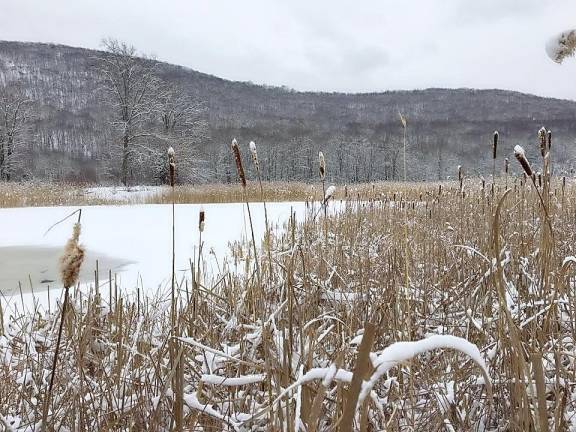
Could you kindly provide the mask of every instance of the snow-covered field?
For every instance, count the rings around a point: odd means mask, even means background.
[[[167,186],[138,186],[128,187],[106,186],[98,186],[98,187],[85,188],[84,193],[87,197],[110,201],[127,202],[145,199],[161,192]]]
[[[172,242],[172,207],[168,205],[136,205],[132,206],[91,206],[82,208],[82,231],[80,239],[87,252],[87,257],[83,265],[82,280],[93,281],[97,258],[99,262],[99,280],[105,282],[111,269],[123,289],[135,288],[137,284],[153,291],[170,283]],[[35,292],[59,286],[57,266],[59,256],[66,241],[70,236],[75,216],[57,225],[46,233],[49,227],[78,209],[73,207],[28,208],[0,209],[0,266],[5,269],[0,274],[0,291],[4,296],[19,293],[18,283],[21,282],[23,291],[30,291],[30,281]],[[176,271],[179,278],[190,271],[190,260],[197,256],[199,240],[198,219],[201,207],[205,209],[206,224],[202,235],[203,257],[209,272],[215,272],[229,260],[229,243],[249,237],[250,231],[245,204],[176,205],[175,212],[176,244]],[[274,226],[282,225],[289,217],[291,209],[302,219],[306,210],[304,202],[289,203],[268,203],[269,222]],[[257,241],[262,239],[265,228],[264,214],[262,204],[252,203],[251,208]]]

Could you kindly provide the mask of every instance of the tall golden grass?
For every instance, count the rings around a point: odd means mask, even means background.
[[[572,391],[576,369],[574,360],[576,296],[572,254],[576,230],[576,193],[571,182],[550,181],[543,198],[555,235],[546,234],[548,224],[534,184],[523,184],[515,177],[506,194],[503,181],[497,181],[492,195],[482,192],[480,184],[468,184],[464,197],[459,183],[376,185],[350,190],[354,198],[344,202],[323,221],[290,219],[282,232],[276,232],[269,252],[259,250],[261,281],[256,277],[252,242],[235,244],[232,257],[248,271],[234,274],[226,265],[218,276],[197,280],[193,291],[191,275],[177,284],[179,296],[177,319],[179,342],[172,363],[168,354],[174,333],[170,320],[170,294],[139,298],[110,281],[100,282],[100,293],[109,283],[109,299],[96,294],[95,286],[74,291],[64,327],[58,373],[50,406],[50,427],[83,430],[163,430],[174,426],[173,399],[183,399],[182,426],[184,430],[296,430],[301,423],[309,430],[482,430],[569,430],[576,407]],[[18,314],[3,299],[3,313],[11,321],[0,347],[0,416],[5,423],[19,415],[20,425],[34,426],[39,420],[59,313]],[[397,341],[419,340],[431,334],[459,336],[477,345],[487,363],[491,386],[474,362],[456,352],[436,349],[394,366],[376,385],[370,397],[355,407],[362,384],[374,373],[374,366],[361,359],[370,358]],[[316,367],[328,369],[341,370],[331,380]],[[183,385],[178,394],[171,390],[177,373]],[[371,334],[363,349],[358,335]],[[318,372],[322,379],[307,379]]]

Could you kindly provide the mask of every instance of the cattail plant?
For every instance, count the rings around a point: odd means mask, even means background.
[[[271,246],[270,242],[271,240],[271,235],[270,228],[268,220],[266,200],[265,199],[261,177],[260,166],[256,145],[254,141],[250,141],[249,146],[252,159],[254,165],[256,169],[257,176],[259,184],[261,200],[263,204],[264,211],[265,225],[265,241],[267,252],[268,252],[269,266],[270,273],[272,273],[272,269]]]
[[[536,184],[536,173],[532,169],[526,157],[524,148],[520,145],[516,145],[514,149],[514,153],[516,158],[522,167],[525,175],[531,179],[540,201],[548,223],[550,229],[550,233],[553,232],[550,218],[545,204],[539,189]]]
[[[320,178],[322,185],[322,191],[324,197],[326,192],[325,186],[325,182],[326,166],[325,159],[323,154],[320,150],[319,155],[319,172]],[[323,203],[325,218],[327,213],[326,208]]]
[[[204,230],[205,226],[205,212],[203,206],[200,208],[199,217],[199,231],[201,234]]]
[[[546,128],[542,127],[538,132],[539,143],[540,145],[541,156],[544,157],[547,151],[547,133]]]
[[[235,161],[238,175],[243,190],[244,200],[247,208],[248,216],[251,232],[252,241],[254,256],[259,287],[262,288],[261,281],[261,276],[258,257],[252,220],[251,213],[246,190],[247,185],[246,178],[244,170],[239,146],[237,141],[234,137],[231,146]]]
[[[404,178],[405,183],[407,180],[406,156],[406,139],[407,125],[407,121],[405,117],[399,112],[399,115],[403,130],[403,158]]]
[[[176,370],[172,381],[174,394],[173,403],[173,408],[176,430],[181,431],[183,424],[183,399],[182,395],[183,389],[183,383],[180,378],[182,365],[176,362],[178,344],[175,337],[179,336],[177,321],[177,302],[175,276],[175,183],[176,167],[175,152],[173,148],[169,147],[167,151],[172,201],[172,252],[171,285],[171,333],[173,336],[170,340],[169,344],[170,364],[171,368]]]
[[[520,145],[516,145],[514,149],[514,154],[516,158],[522,167],[524,171],[524,172],[527,176],[532,177],[533,173],[530,165],[526,157],[524,148]]]
[[[240,153],[240,150],[236,139],[234,138],[231,146],[235,161],[238,175],[239,178],[244,191],[247,185],[247,184]]]
[[[78,219],[76,223],[73,227],[72,237],[66,243],[63,254],[60,259],[59,265],[60,269],[60,276],[64,289],[64,299],[61,314],[57,340],[53,360],[49,386],[44,399],[42,421],[42,430],[46,430],[50,402],[52,394],[57,365],[64,322],[69,301],[69,289],[77,283],[79,278],[80,269],[83,262],[85,253],[84,249],[79,243],[79,238],[81,231],[81,208],[78,212]]]
[[[505,184],[506,190],[508,187],[508,183],[509,165],[509,159],[507,158],[505,158]]]
[[[201,206],[199,211],[198,228],[199,236],[198,255],[196,267],[196,275],[192,275],[195,279],[194,286],[200,286],[201,268],[201,259],[203,247],[202,236],[205,226],[205,211],[203,206]]]
[[[493,165],[492,182],[494,185],[495,179],[496,164],[497,152],[498,142],[499,138],[499,134],[497,130],[493,132],[493,136],[492,155],[493,162]]]

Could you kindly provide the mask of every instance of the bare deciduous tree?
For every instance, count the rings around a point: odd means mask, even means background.
[[[160,82],[155,73],[156,62],[138,54],[134,47],[122,42],[112,39],[107,39],[102,42],[106,52],[96,58],[96,66],[101,76],[103,91],[113,108],[114,115],[112,123],[120,133],[120,150],[121,166],[119,172],[120,181],[125,185],[127,185],[132,167],[132,160],[136,158],[138,150],[134,145],[138,140],[150,136],[144,127],[153,117],[157,109],[157,93],[160,87]]]
[[[182,89],[174,85],[166,83],[158,94],[158,117],[161,123],[161,127],[157,137],[164,143],[164,147],[172,146],[178,154],[178,177],[180,181],[189,181],[202,177],[202,173],[197,168],[202,162],[199,156],[198,146],[209,138],[208,129],[208,124],[205,118],[205,108],[202,102],[185,93]],[[161,152],[159,162],[160,174],[165,176],[166,165],[164,161],[164,152]]]
[[[17,169],[21,167],[24,143],[30,124],[32,102],[21,89],[15,86],[0,88],[0,180],[10,181]]]

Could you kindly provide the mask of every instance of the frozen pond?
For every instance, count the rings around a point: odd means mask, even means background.
[[[172,226],[172,209],[170,205],[134,205],[130,206],[88,206],[82,208],[82,231],[80,239],[87,252],[81,276],[84,282],[93,282],[97,259],[99,266],[99,280],[105,282],[111,269],[124,291],[140,286],[154,290],[167,286],[171,276]],[[38,293],[47,289],[60,287],[58,275],[58,260],[66,240],[70,237],[75,216],[59,224],[46,233],[48,228],[74,211],[78,207],[43,207],[0,209],[0,294],[5,297],[20,293],[19,281],[23,291]],[[209,272],[217,272],[229,257],[229,243],[251,237],[245,204],[204,204],[206,223],[202,236],[203,246],[203,257]],[[190,271],[190,260],[197,256],[199,239],[198,220],[201,206],[197,204],[176,204],[175,218],[176,236],[176,270],[179,278]],[[304,202],[290,203],[267,203],[270,224],[277,227],[289,219],[291,208],[300,220],[304,218],[306,210]],[[257,241],[262,239],[265,227],[262,203],[250,203]]]

